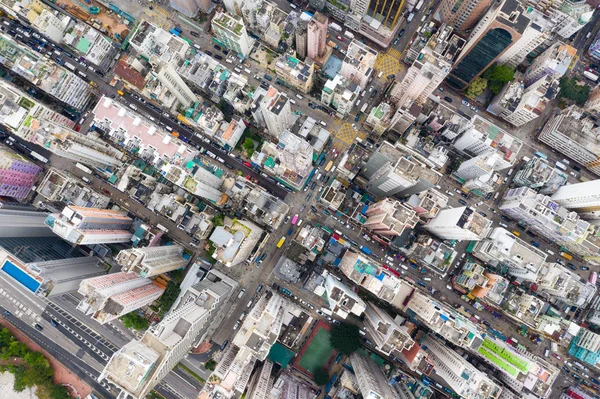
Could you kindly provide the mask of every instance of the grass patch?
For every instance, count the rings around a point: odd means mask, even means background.
[[[197,380],[203,384],[207,383],[206,382],[204,379],[194,372],[189,368],[181,363],[179,363],[178,366],[192,376]]]

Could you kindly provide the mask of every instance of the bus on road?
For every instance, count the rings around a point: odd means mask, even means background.
[[[555,164],[556,167],[564,171],[567,171],[567,168],[563,163],[556,161]]]
[[[325,166],[325,171],[329,172],[331,168],[333,165],[333,160],[330,160],[326,167]]]
[[[544,154],[538,151],[537,150],[534,154],[535,156],[543,159],[546,160],[549,158]]]
[[[573,259],[572,255],[569,254],[565,252],[560,252],[560,256],[568,260],[572,260]]]
[[[80,163],[76,163],[75,166],[79,169],[88,174],[92,174],[94,172],[91,169],[84,165]]]
[[[48,163],[48,159],[45,157],[33,151],[30,154],[31,157],[45,164]]]
[[[281,248],[283,245],[286,239],[285,237],[282,237],[279,241],[277,245],[277,248]]]

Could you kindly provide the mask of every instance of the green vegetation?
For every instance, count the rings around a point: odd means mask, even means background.
[[[207,260],[213,264],[216,263],[216,259],[212,257],[214,256],[213,255],[216,250],[216,248],[212,242],[208,241],[206,246],[205,249],[206,256]]]
[[[243,143],[242,145],[245,151],[248,158],[251,158],[254,152],[254,145],[255,145],[254,141],[250,138],[246,138]]]
[[[178,285],[170,280],[165,291],[158,301],[160,306],[159,316],[162,317],[171,307],[177,298],[180,292],[180,289]]]
[[[484,339],[483,343],[481,348],[485,348],[490,353],[494,356],[503,360],[509,364],[515,367],[519,370],[524,373],[528,372],[530,365],[530,363],[523,359],[518,356],[517,354],[513,353],[506,349],[497,345],[493,342],[488,339]]]
[[[496,95],[501,91],[505,84],[513,80],[515,71],[506,65],[494,64],[483,73],[483,77],[488,80],[488,87],[493,94]]]
[[[224,115],[224,120],[228,122],[231,122],[234,111],[233,107],[227,101],[223,99],[221,99],[218,105],[218,107]]]
[[[217,214],[213,217],[212,221],[215,226],[224,226],[224,215],[222,214]]]
[[[7,328],[0,328],[0,358],[5,361],[12,359],[14,364],[4,365],[0,366],[0,372],[9,372],[13,374],[15,379],[13,389],[17,392],[21,392],[27,388],[32,387],[38,387],[42,391],[46,392],[49,399],[69,399],[71,398],[66,388],[60,385],[56,385],[52,382],[54,371],[46,358],[39,352],[32,351],[27,348],[25,344],[17,340]]]
[[[215,360],[211,359],[209,359],[204,363],[204,367],[208,370],[210,371],[214,371],[216,367],[217,363]]]
[[[251,156],[254,151],[259,151],[262,146],[263,138],[259,135],[259,131],[255,128],[251,127],[247,127],[241,137],[235,148],[239,150],[244,149],[249,159],[250,155]],[[252,146],[252,152],[249,151],[251,144]],[[252,141],[252,143],[249,142]]]
[[[20,106],[29,110],[36,104],[23,96],[18,103]]]
[[[134,329],[138,331],[144,331],[148,329],[149,325],[148,320],[135,311],[124,315],[120,319],[125,327],[130,329]]]
[[[581,83],[577,78],[570,78],[565,76],[560,79],[560,85],[559,98],[563,98],[572,101],[581,106],[585,104],[589,97],[590,92],[590,88],[587,84]]]
[[[487,87],[488,82],[485,78],[477,77],[471,84],[467,90],[465,94],[465,96],[472,99],[480,95],[484,92]]]
[[[360,338],[359,327],[355,325],[346,323],[337,324],[332,326],[330,334],[330,344],[337,352],[344,355],[348,355],[356,351],[360,346]]]
[[[320,369],[315,371],[313,375],[314,381],[318,386],[325,386],[329,381],[329,375],[328,371],[323,368]]]

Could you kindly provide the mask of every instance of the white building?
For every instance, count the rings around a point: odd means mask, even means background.
[[[524,78],[525,85],[528,86],[546,76],[549,76],[555,79],[562,77],[567,71],[577,53],[577,50],[571,46],[558,41],[556,42],[534,59],[525,73]]]
[[[0,237],[51,237],[55,234],[45,223],[48,213],[39,211],[35,208],[25,209],[21,209],[9,206],[2,203],[0,207]]]
[[[487,234],[492,225],[492,221],[476,212],[473,208],[462,206],[464,207],[453,208],[441,210],[436,217],[430,220],[422,227],[431,233],[443,239],[481,241]]]
[[[216,39],[226,47],[236,52],[240,57],[247,58],[254,44],[254,40],[250,38],[246,30],[242,17],[237,15],[233,16],[218,10],[210,23]]]
[[[365,326],[370,336],[373,340],[378,350],[389,356],[394,352],[400,352],[404,350],[410,350],[415,343],[410,336],[407,328],[398,324],[387,312],[368,302],[365,311]]]
[[[217,226],[211,235],[209,239],[216,248],[213,257],[228,267],[235,266],[246,261],[257,243],[262,236],[264,230],[259,227],[255,224],[247,220],[230,219],[229,217],[225,217],[224,222],[224,226]]]
[[[504,166],[504,162],[498,153],[495,152],[491,153],[486,153],[476,156],[461,163],[458,169],[452,174],[464,182],[474,179],[478,179],[484,176],[492,174],[496,169]]]
[[[384,375],[377,364],[368,356],[362,356],[357,353],[353,353],[350,357],[350,361],[358,384],[359,391],[364,399],[395,399],[396,395],[391,389]]]
[[[186,108],[198,101],[198,98],[190,88],[183,80],[177,72],[171,63],[163,63],[158,67],[158,71],[156,75],[159,81],[169,90],[171,94],[175,96],[181,105]]]
[[[359,98],[361,87],[356,83],[350,80],[338,73],[333,79],[328,79],[323,88],[321,95],[321,101],[326,105],[336,109],[337,113],[341,115],[346,115],[351,112],[352,109]]]
[[[502,389],[484,373],[476,368],[460,355],[450,348],[442,341],[428,334],[422,342],[422,344],[434,365],[434,371],[439,376],[456,392],[462,397],[466,399],[473,399],[484,398],[488,399],[499,398]]]
[[[116,319],[126,314],[151,304],[155,300],[159,298],[164,292],[163,288],[153,283],[151,279],[139,277],[132,273],[120,272],[91,278],[82,281],[77,292],[84,297],[76,308],[87,315],[91,315],[93,319],[103,324]]]
[[[583,308],[591,301],[596,292],[596,287],[590,283],[582,280],[578,273],[571,270],[557,263],[545,263],[539,274],[536,282],[538,286],[537,292],[552,297],[559,298],[566,304]]]
[[[551,197],[552,201],[570,210],[575,211],[583,218],[589,220],[595,220],[600,218],[600,179],[561,186]]]
[[[330,310],[343,319],[347,318],[348,314],[352,313],[357,316],[362,315],[366,308],[365,302],[351,289],[335,279],[330,275],[328,275],[325,280],[324,286],[327,293],[327,300]]]
[[[120,251],[115,260],[121,265],[121,270],[125,272],[132,272],[142,277],[147,278],[151,277],[174,270],[183,268],[188,262],[183,256],[183,247],[176,245],[163,246],[140,248],[134,248]]]
[[[339,74],[360,86],[361,90],[366,88],[367,84],[373,73],[376,59],[378,55],[378,52],[357,40],[352,39],[349,45],[341,68]]]
[[[237,286],[236,282],[220,272],[213,269],[205,279],[185,291],[180,299],[162,321],[146,331],[141,339],[132,341],[114,353],[99,376],[98,381],[106,379],[119,387],[127,394],[136,399],[143,399],[172,369],[175,365],[181,361],[195,343],[202,339],[224,307],[232,292]]]
[[[66,206],[60,214],[52,214],[47,217],[46,222],[52,229],[53,232],[65,240],[77,245],[120,243],[129,242],[134,233],[129,231],[133,220],[127,216],[125,212],[92,208],[88,208],[73,206]]]
[[[294,116],[291,109],[291,103],[286,94],[278,90],[271,85],[268,90],[262,94],[258,94],[255,98],[254,104],[252,106],[252,112],[255,119],[260,125],[266,126],[268,131],[274,138],[278,138],[281,133],[292,126],[294,120]]]

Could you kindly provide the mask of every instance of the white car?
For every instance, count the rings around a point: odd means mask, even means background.
[[[238,326],[239,328],[240,322],[239,320],[238,320],[233,327],[233,330],[237,330]]]
[[[358,128],[356,124],[352,124],[352,128],[356,131],[358,130]]]

